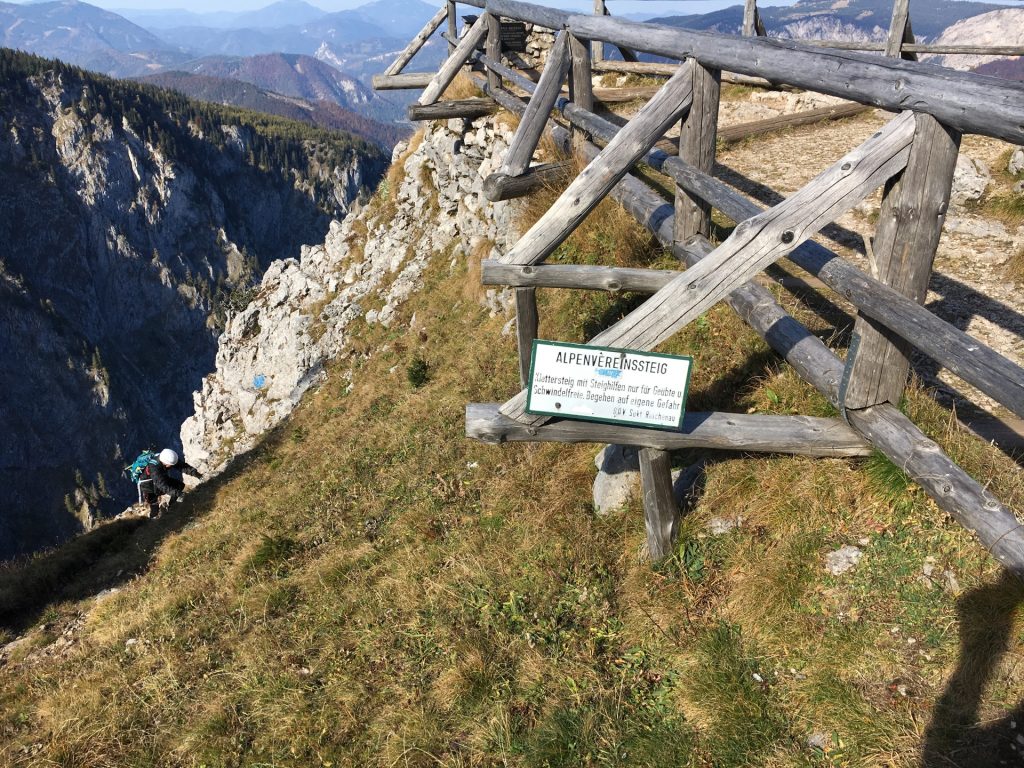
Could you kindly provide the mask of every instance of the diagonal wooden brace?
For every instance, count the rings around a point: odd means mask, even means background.
[[[567,32],[563,30],[559,32],[549,54],[546,64],[498,173],[510,176],[519,176],[528,168],[534,151],[547,123],[548,118],[558,97],[562,84],[566,79],[570,64]]]
[[[385,77],[399,74],[446,18],[448,11],[446,4],[435,15],[420,31],[390,66],[384,72]]]
[[[671,125],[688,111],[692,94],[692,64],[688,62],[658,92],[623,129],[619,131],[594,161],[586,167],[552,206],[501,260],[506,263],[521,264],[535,264],[541,262],[567,238],[616,183],[649,151]]]
[[[875,189],[906,166],[915,127],[914,114],[909,112],[897,117],[880,131],[777,206],[739,224],[729,238],[704,259],[672,280],[637,309],[590,341],[593,345],[649,350],[702,314],[736,288],[794,249],[823,227],[857,204]],[[547,418],[525,414],[526,394],[524,390],[502,406],[501,413],[525,424],[542,424]]]
[[[435,103],[448,86],[454,79],[463,65],[467,61],[486,34],[488,29],[488,13],[483,13],[464,35],[456,47],[454,51],[444,63],[420,96],[416,103],[420,105],[427,105]]]

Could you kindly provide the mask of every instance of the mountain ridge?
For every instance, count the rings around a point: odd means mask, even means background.
[[[95,75],[61,63],[0,48],[0,238],[17,245],[2,256],[0,382],[6,396],[0,410],[0,432],[11,437],[0,446],[0,558],[50,545],[90,525],[94,516],[120,511],[133,494],[118,478],[126,457],[156,442],[172,442],[192,392],[213,364],[216,329],[273,260],[297,253],[300,244],[321,240],[332,218],[341,216],[376,183],[387,164],[383,151],[360,139],[270,117],[194,102],[172,92]]]

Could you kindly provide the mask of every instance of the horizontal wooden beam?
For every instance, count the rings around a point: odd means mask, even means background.
[[[654,293],[680,273],[676,271],[582,265],[515,265],[489,259],[482,261],[481,281],[485,285],[499,285],[513,287],[546,287],[614,291],[629,291]]]
[[[423,73],[418,72],[414,73],[403,73],[395,75],[373,75],[372,80],[372,87],[376,90],[405,90],[420,89],[426,87],[436,75],[436,73],[425,72]]]
[[[595,72],[613,72],[627,74],[638,74],[670,76],[679,68],[679,63],[631,62],[612,60],[593,61],[592,68]]]
[[[981,46],[959,45],[945,45],[910,43],[903,43],[900,47],[902,51],[907,52],[933,54],[1011,56],[1024,56],[1024,47],[1018,46]],[[867,42],[800,39],[796,41],[812,47],[842,50],[867,51],[885,51],[887,46],[884,42]]]
[[[798,126],[811,125],[832,120],[836,120],[861,114],[872,109],[872,107],[855,103],[848,103],[804,111],[720,128],[716,138],[726,143],[734,143],[747,138]]]
[[[441,120],[455,118],[462,118],[473,119],[495,113],[499,108],[492,98],[484,98],[470,98],[466,99],[438,101],[428,105],[412,104],[407,107],[407,116],[410,121]]]
[[[518,0],[502,0],[501,7],[496,14],[527,22],[557,31],[566,27],[571,14],[557,9]],[[485,7],[490,8],[493,3],[485,1]]]
[[[553,185],[568,175],[572,166],[569,162],[558,162],[537,165],[516,176],[510,176],[499,172],[491,174],[484,180],[482,190],[484,197],[491,202],[513,199],[524,196],[545,186]]]
[[[792,454],[825,457],[848,457],[871,455],[871,445],[841,420],[814,417],[716,413],[686,413],[681,430],[676,431],[572,420],[555,420],[536,428],[527,427],[500,414],[497,404],[470,403],[466,410],[466,437],[490,443],[517,442],[608,443],[671,450],[691,448]]]
[[[958,130],[1001,138],[1016,144],[1024,144],[1024,84],[912,62],[860,53],[822,49],[791,41],[720,35],[611,17],[576,15],[566,21],[571,32],[578,37],[608,42],[673,59],[696,58],[704,66],[761,77],[892,110],[911,109],[930,113],[943,123]],[[487,7],[498,13],[513,17],[529,4],[511,0],[488,0]]]

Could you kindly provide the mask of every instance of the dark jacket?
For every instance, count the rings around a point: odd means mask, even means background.
[[[153,482],[154,491],[157,496],[169,495],[174,499],[182,497],[184,489],[184,483],[170,474],[170,470],[177,470],[188,473],[197,478],[201,477],[200,473],[180,457],[176,465],[169,468],[158,462],[151,470],[151,475]]]

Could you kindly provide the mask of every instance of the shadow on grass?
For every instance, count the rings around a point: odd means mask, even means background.
[[[154,554],[164,540],[210,510],[222,486],[241,473],[262,450],[258,447],[235,458],[225,472],[187,493],[182,503],[173,505],[157,519],[135,518],[111,521],[54,549],[0,565],[0,630],[17,636],[39,621],[49,609],[63,602],[85,599],[105,590],[119,586],[147,570]],[[281,439],[280,427],[270,434],[274,444]]]
[[[1021,765],[1024,745],[1018,738],[1024,731],[1024,701],[1019,702],[1013,710],[998,720],[981,723],[979,717],[983,696],[1013,638],[1015,616],[1024,600],[1024,586],[1018,578],[1005,571],[996,582],[967,592],[958,600],[957,607],[960,642],[959,662],[942,695],[936,703],[932,720],[926,730],[921,763],[922,768],[977,768],[1002,765]]]

